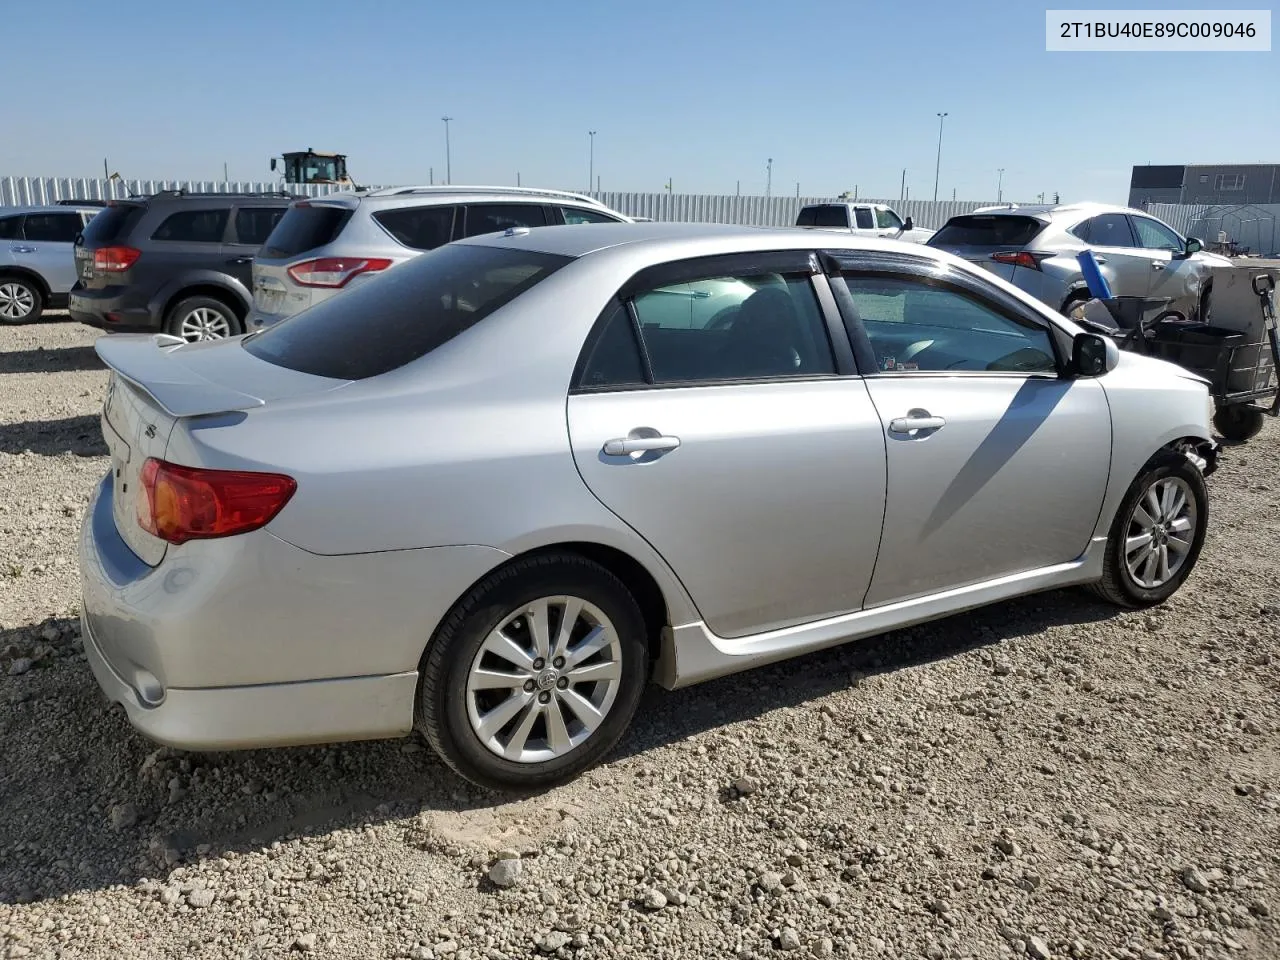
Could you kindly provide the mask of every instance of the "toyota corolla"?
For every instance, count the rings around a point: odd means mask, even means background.
[[[1118,350],[1002,280],[949,254],[917,245],[797,231],[651,223],[513,229],[444,246],[261,333],[207,344],[143,336],[102,339],[96,349],[112,371],[101,423],[112,459],[84,521],[81,549],[85,649],[100,685],[145,736],[180,748],[217,750],[422,734],[458,773],[481,784],[527,790],[566,780],[596,762],[623,736],[649,680],[673,688],[1034,591],[1085,584],[1119,605],[1160,604],[1192,573],[1207,527],[1205,476],[1215,463],[1206,383],[1175,366]]]

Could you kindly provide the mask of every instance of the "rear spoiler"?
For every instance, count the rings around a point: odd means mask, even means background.
[[[164,334],[113,334],[99,337],[94,344],[95,351],[105,364],[119,376],[146,393],[169,415],[179,418],[250,409],[264,404],[264,400],[212,382],[194,372],[177,356],[187,344],[183,339]]]

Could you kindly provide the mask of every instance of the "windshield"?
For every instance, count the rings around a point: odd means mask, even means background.
[[[312,375],[340,379],[361,379],[387,373],[423,356],[467,330],[566,264],[572,258],[518,249],[503,249],[469,245],[448,245],[422,255],[243,341],[244,349],[263,360]]]

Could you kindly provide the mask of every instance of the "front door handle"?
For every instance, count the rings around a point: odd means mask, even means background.
[[[10,248],[11,253],[22,254],[31,254],[37,252],[36,248],[23,245],[15,245]]]
[[[1103,264],[1107,263],[1107,259],[1105,257],[1101,257],[1095,256],[1095,262],[1098,264]]]
[[[946,422],[943,417],[929,415],[927,411],[913,410],[905,417],[893,419],[889,425],[889,431],[894,434],[911,435],[919,431],[935,431],[945,426]]]
[[[604,443],[603,452],[609,456],[622,456],[638,453],[673,450],[679,447],[681,442],[678,437],[657,435],[610,439]]]
[[[1163,261],[1152,261],[1152,268],[1155,270],[1165,270],[1165,265]]]
[[[230,259],[226,262],[233,265],[240,265],[251,264],[254,258],[251,256],[243,256]]]

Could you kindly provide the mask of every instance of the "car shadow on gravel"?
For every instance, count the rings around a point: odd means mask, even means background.
[[[71,346],[46,349],[22,350],[0,352],[0,374],[17,373],[49,373],[97,370],[105,370],[105,367],[92,346]]]
[[[417,850],[459,853],[457,831],[494,829],[514,798],[475,787],[455,776],[417,739],[318,747],[201,754],[159,748],[132,731],[119,706],[107,704],[81,655],[78,620],[63,618],[32,626],[0,629],[0,755],[5,758],[0,794],[0,903],[37,901],[149,878],[164,879],[172,866],[258,850],[276,842],[393,822],[403,829],[400,842]],[[1104,621],[1118,612],[1073,590],[1030,597],[820,652],[679,691],[649,690],[629,734],[602,768],[608,778],[610,765],[717,727],[816,700],[866,677],[954,657],[1008,639],[1032,637],[1050,627]],[[535,809],[558,821],[556,801],[538,796]],[[15,659],[31,660],[17,677],[8,675]]]
[[[58,419],[29,421],[0,425],[0,453],[19,455],[27,451],[37,455],[56,456],[66,453],[84,457],[105,456],[108,452],[102,433],[100,418],[95,414]]]
[[[1099,601],[1082,590],[1061,590],[1024,597],[909,628],[867,638],[674,692],[651,690],[641,707],[639,717],[613,757],[640,754],[662,745],[684,739],[722,725],[743,721],[772,710],[803,705],[872,677],[953,657],[1009,640],[1032,637],[1051,627],[1087,624],[1111,619],[1123,611]]]

